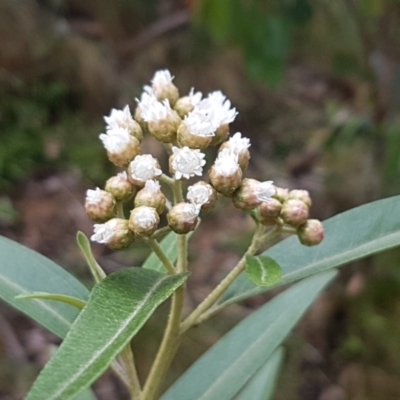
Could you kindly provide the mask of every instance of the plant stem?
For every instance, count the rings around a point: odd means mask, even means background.
[[[121,201],[117,201],[116,205],[116,209],[118,218],[122,218],[123,219],[125,218],[124,211],[123,202]]]
[[[157,230],[152,234],[150,238],[154,239],[158,239],[161,236],[163,236],[171,231],[171,228],[167,225]]]
[[[151,247],[151,248],[157,256],[167,270],[169,274],[173,275],[177,273],[176,272],[174,265],[172,264],[163,250],[156,239],[147,238],[143,240]]]
[[[265,227],[259,224],[252,240],[252,241],[247,250],[237,264],[209,295],[198,306],[181,324],[181,333],[185,332],[192,326],[197,324],[200,317],[215,304],[218,300],[245,268],[246,264],[246,256],[251,255],[255,255],[265,238],[264,233]]]
[[[174,198],[174,203],[184,202],[183,201],[182,184],[180,180],[174,180],[173,192]]]
[[[158,177],[158,179],[162,182],[163,182],[168,185],[172,187],[174,184],[174,179],[170,178],[170,177],[164,174],[163,174]]]
[[[156,400],[167,373],[169,367],[181,342],[180,327],[181,317],[186,287],[183,285],[174,292],[172,299],[171,308],[167,325],[161,344],[143,390],[143,399],[148,400]],[[187,235],[178,235],[178,251],[177,272],[186,272],[188,260],[187,253]],[[180,193],[182,191],[179,184]]]
[[[134,359],[130,343],[121,351],[120,356],[124,364],[125,371],[128,388],[131,396],[131,400],[141,400],[141,388],[137,373],[135,366]]]

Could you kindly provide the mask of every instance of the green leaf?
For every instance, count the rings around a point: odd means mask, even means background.
[[[78,231],[76,238],[79,247],[86,260],[93,277],[96,283],[101,281],[107,276],[103,270],[97,262],[92,253],[90,241],[82,231]]]
[[[167,299],[187,278],[187,274],[170,276],[154,271],[137,268],[129,268],[110,275],[95,286],[90,295],[88,303],[74,323],[58,351],[45,367],[34,384],[25,400],[42,400],[44,392],[47,400],[68,399],[84,388],[89,386],[97,377],[101,375],[151,315],[157,306]]]
[[[173,265],[177,258],[177,250],[176,252],[177,244],[177,235],[175,232],[171,232],[160,242],[160,246]],[[147,269],[153,270],[166,273],[167,272],[163,264],[154,252],[151,253],[142,266],[142,268]]]
[[[75,297],[70,296],[44,292],[35,292],[17,296],[14,298],[18,300],[23,299],[40,299],[51,300],[61,302],[77,308],[80,310],[83,309],[86,304],[86,302],[79,299]]]
[[[89,291],[74,277],[55,263],[36,252],[4,237],[0,237],[0,297],[12,306],[26,314],[58,336],[63,338],[67,333],[72,323],[80,311],[63,303],[40,300],[34,301],[27,301],[15,300],[16,296],[33,292],[55,292],[87,301]]]
[[[313,247],[301,246],[297,237],[293,236],[275,245],[264,254],[274,259],[280,266],[283,273],[282,278],[278,283],[267,288],[260,288],[251,283],[244,274],[238,278],[225,294],[216,308],[221,308],[227,305],[266,292],[272,288],[296,281],[300,279],[325,270],[343,265],[350,262],[400,245],[400,195],[370,203],[340,214],[324,222],[325,234],[325,239],[320,245]]]
[[[179,399],[192,400],[207,400],[211,399],[228,400],[233,397],[268,359],[282,342],[318,294],[324,287],[336,275],[336,271],[328,271],[302,281],[277,296],[268,303],[243,320],[210,349],[185,372],[162,397],[162,400],[175,400]]]
[[[235,400],[270,400],[274,393],[278,377],[283,361],[284,351],[282,347],[280,347],[268,358],[266,362],[255,374],[235,398]]]
[[[265,287],[270,286],[277,283],[281,280],[282,276],[282,271],[279,265],[275,260],[270,257],[264,256],[259,256],[255,257],[251,256],[246,256],[246,273],[249,280],[256,285]]]
[[[80,392],[71,399],[73,400],[96,400],[96,397],[93,392],[89,389],[86,389]]]

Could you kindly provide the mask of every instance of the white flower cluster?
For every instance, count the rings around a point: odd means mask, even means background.
[[[105,223],[96,224],[92,240],[117,248],[129,245],[136,237],[153,235],[160,221],[160,216],[167,205],[167,220],[170,228],[180,234],[184,234],[196,228],[200,211],[214,207],[219,195],[231,196],[235,206],[245,209],[253,209],[261,203],[268,202],[275,193],[272,181],[258,182],[250,185],[242,176],[250,158],[250,140],[238,132],[230,137],[229,126],[235,119],[238,113],[231,103],[221,91],[214,91],[205,96],[192,88],[186,96],[179,97],[179,92],[173,81],[173,77],[167,69],[155,73],[150,85],[144,86],[144,90],[137,102],[137,107],[133,116],[128,105],[121,109],[112,109],[109,115],[103,118],[106,124],[105,132],[99,135],[111,162],[124,170],[108,180],[105,189],[88,190],[85,207],[89,216],[94,220]],[[140,144],[144,135],[149,133],[170,150],[169,163],[169,175],[163,171],[158,160],[150,154],[142,154]],[[176,181],[185,180],[203,176],[206,159],[204,151],[207,147],[220,145],[218,155],[208,171],[209,182],[202,179],[186,188],[186,202],[178,202],[176,194]],[[133,200],[134,207],[128,220],[123,214],[123,209],[117,204]],[[159,182],[173,186],[174,200],[167,199]],[[250,186],[251,192],[247,193]]]

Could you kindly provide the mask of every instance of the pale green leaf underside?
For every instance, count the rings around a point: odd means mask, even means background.
[[[192,400],[208,400],[212,399],[225,400],[230,400],[245,384],[268,359],[282,342],[306,310],[326,284],[333,279],[337,271],[327,271],[297,283],[246,318],[228,333],[187,370],[185,374],[162,396],[162,400],[175,400],[179,399]]]
[[[247,277],[251,282],[257,286],[267,287],[276,284],[281,280],[282,276],[282,271],[278,263],[270,257],[262,256],[246,256],[246,273]]]
[[[282,347],[279,347],[267,360],[265,364],[259,369],[235,398],[235,400],[270,400],[273,396],[283,361],[284,351]]]
[[[89,292],[80,282],[65,270],[52,261],[38,253],[4,237],[0,237],[0,297],[12,306],[26,314],[58,336],[63,338],[67,333],[71,324],[79,314],[79,310],[65,304],[43,300],[25,301],[14,299],[18,295],[36,292],[54,292],[75,297],[83,301],[87,300]]]
[[[340,214],[324,222],[325,232],[325,239],[320,245],[313,247],[302,246],[299,242],[297,237],[291,237],[275,245],[264,254],[274,259],[282,269],[283,275],[281,281],[269,288],[260,288],[249,282],[244,274],[237,279],[221,300],[218,309],[227,305],[265,292],[274,287],[280,286],[331,268],[336,267],[381,251],[400,245],[400,195],[364,205]]]
[[[89,386],[111,363],[151,315],[157,306],[167,299],[187,278],[187,274],[169,276],[155,271],[138,268],[129,268],[110,275],[95,286],[91,293],[86,307],[82,310],[59,349],[43,370],[25,400],[67,400],[84,388]]]

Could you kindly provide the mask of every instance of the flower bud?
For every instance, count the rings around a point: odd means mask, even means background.
[[[107,125],[107,131],[117,128],[123,128],[128,130],[130,134],[134,137],[140,142],[142,141],[143,135],[142,129],[138,123],[132,117],[128,104],[123,110],[112,109],[109,117],[103,117]]]
[[[193,110],[195,106],[199,103],[202,97],[202,93],[198,92],[194,93],[194,89],[192,88],[188,96],[185,96],[178,99],[174,106],[174,110],[177,111],[178,115],[183,119],[187,114]]]
[[[303,245],[310,246],[318,245],[322,241],[324,237],[324,229],[322,223],[318,220],[314,219],[310,219],[304,224],[299,227],[297,231],[298,237],[300,241]]]
[[[138,236],[151,236],[156,230],[160,221],[160,219],[155,208],[144,206],[139,206],[141,207],[134,208],[131,212],[129,220],[129,228]]]
[[[219,153],[214,165],[210,168],[209,173],[209,177],[211,185],[220,193],[230,198],[235,191],[240,185],[242,180],[242,171],[237,161],[237,156],[226,148]]]
[[[105,244],[112,249],[116,250],[124,248],[130,245],[134,240],[134,233],[129,229],[127,220],[119,218],[113,218],[103,224],[94,224],[94,233],[91,237],[91,240],[96,242]]]
[[[122,128],[115,128],[107,131],[107,134],[102,134],[99,136],[105,148],[106,148],[108,157],[111,162],[120,167],[126,167],[132,159],[133,160],[140,152],[140,144],[137,138],[130,135],[128,129]]]
[[[311,207],[312,202],[308,191],[306,190],[291,190],[288,195],[288,198],[291,199],[295,199],[303,201],[307,206],[307,207]]]
[[[169,109],[168,113],[164,116],[159,119],[153,120],[148,120],[148,128],[150,133],[159,141],[165,143],[172,143],[176,140],[177,130],[181,123],[181,120],[178,114],[173,110]]]
[[[179,92],[177,87],[172,83],[173,77],[171,75],[169,70],[162,70],[156,72],[152,80],[152,90],[158,101],[162,101],[168,99],[170,104],[173,106],[179,98]]]
[[[229,124],[225,124],[220,126],[219,126],[215,132],[215,136],[213,136],[211,142],[210,141],[210,146],[215,146],[220,144],[224,142],[228,139],[230,131],[229,130]]]
[[[144,187],[146,181],[153,179],[158,176],[162,174],[158,160],[153,157],[149,154],[139,155],[129,164],[128,171],[128,179],[136,185],[140,187]]]
[[[249,163],[250,157],[250,153],[248,149],[250,146],[250,140],[247,138],[242,136],[240,132],[237,132],[227,141],[222,144],[219,151],[225,150],[223,149],[228,149],[234,153],[238,156],[238,162],[242,170],[246,169]]]
[[[279,219],[277,218],[261,217],[258,219],[261,224],[265,226],[273,226],[279,224]]]
[[[196,228],[198,222],[198,218],[200,207],[194,204],[182,202],[173,206],[167,215],[168,224],[173,231],[179,234],[185,234],[192,231]]]
[[[242,181],[240,186],[234,193],[232,197],[233,203],[237,208],[244,210],[250,210],[255,208],[260,205],[264,201],[268,201],[275,192],[275,189],[272,181],[260,182],[254,179],[245,178]]]
[[[141,108],[142,107],[138,106],[137,107],[135,111],[134,116],[135,121],[137,121],[142,130],[142,132],[148,132],[148,124],[143,118]]]
[[[196,205],[201,206],[201,210],[206,211],[211,209],[215,206],[217,199],[217,193],[215,189],[209,184],[204,181],[198,181],[193,185],[188,187],[187,200],[191,203]]]
[[[262,220],[266,218],[271,218],[273,219],[279,217],[282,208],[282,204],[276,199],[272,198],[268,200],[261,203],[257,208],[258,213],[259,215],[259,219]]]
[[[293,199],[289,199],[283,203],[282,209],[280,214],[284,222],[294,227],[297,227],[303,224],[307,221],[309,214],[309,210],[305,203],[299,200]]]
[[[164,210],[166,202],[166,196],[162,193],[159,182],[154,180],[147,180],[144,188],[139,191],[136,196],[134,200],[134,206],[136,207],[145,206],[155,208],[158,214],[161,214]]]
[[[88,217],[94,221],[99,222],[104,222],[110,219],[114,216],[115,206],[116,203],[114,197],[109,193],[96,187],[95,191],[90,189],[86,191],[85,209]]]
[[[177,133],[177,140],[181,146],[186,146],[192,149],[206,149],[209,145],[212,139],[213,133],[207,134],[199,134],[192,130],[191,132],[190,126],[187,122],[187,118],[180,124]]]
[[[277,187],[275,185],[276,193],[272,196],[283,204],[287,199],[288,201],[289,191],[289,190],[285,188]]]
[[[127,173],[124,171],[108,179],[105,185],[105,191],[111,193],[116,200],[127,201],[132,198],[136,194],[137,188],[129,181]]]
[[[201,153],[199,149],[191,149],[187,146],[180,148],[173,146],[172,149],[172,154],[169,159],[169,169],[172,174],[174,174],[175,179],[179,180],[183,178],[188,179],[196,175],[201,176],[203,171],[203,167],[207,161],[204,160],[205,154]]]

